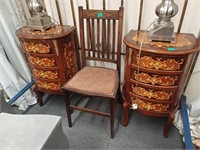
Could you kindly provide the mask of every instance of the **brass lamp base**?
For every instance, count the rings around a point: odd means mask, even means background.
[[[175,40],[174,30],[174,26],[173,22],[171,22],[166,25],[154,25],[154,28],[150,29],[149,38],[150,41],[159,41],[174,42]]]
[[[55,23],[51,22],[51,18],[50,17],[46,15],[47,16],[37,17],[32,17],[28,19],[28,23],[29,23],[28,27],[34,30],[39,30],[44,31],[48,29],[49,28],[53,27],[55,25],[53,24]]]

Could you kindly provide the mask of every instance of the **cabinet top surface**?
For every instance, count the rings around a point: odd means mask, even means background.
[[[125,37],[124,39],[124,43],[130,47],[135,49],[139,50],[142,45],[142,52],[143,51],[150,52],[160,54],[166,53],[167,54],[189,54],[199,50],[199,46],[197,40],[193,34],[182,33],[176,34],[175,35],[175,42],[173,43],[167,42],[149,41],[148,37],[149,35],[149,33],[144,31],[135,31],[131,30]],[[142,44],[141,43],[142,41]]]
[[[46,39],[59,38],[67,35],[72,32],[75,28],[76,27],[68,26],[55,26],[51,28],[46,30],[46,31],[33,30],[28,27],[23,27],[19,29],[16,31],[16,35],[20,38],[33,39]]]

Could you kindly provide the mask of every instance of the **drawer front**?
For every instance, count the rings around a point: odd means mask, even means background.
[[[150,111],[160,112],[164,112],[168,111],[169,107],[169,104],[165,104],[157,103],[147,102],[140,100],[134,100],[133,99],[132,104],[137,104],[138,109]]]
[[[49,79],[58,79],[59,78],[59,74],[57,70],[43,70],[34,68],[32,71],[33,76],[37,77],[35,78]]]
[[[170,90],[158,89],[160,90],[156,89],[150,88],[139,86],[141,85],[136,86],[136,85],[132,83],[131,85],[130,83],[130,92],[131,92],[137,95],[138,94],[139,96],[147,98],[152,99],[158,102],[159,101],[163,101],[170,100],[174,95],[176,90]]]
[[[45,81],[41,80],[37,80],[36,82],[37,86],[41,89],[50,90],[55,90],[53,91],[60,90],[61,89],[61,85],[60,82]]]
[[[53,67],[57,66],[55,59],[53,58],[47,57],[49,58],[45,57],[39,57],[31,56],[27,56],[29,63],[36,66],[45,67]]]
[[[53,44],[52,41],[53,40],[29,40],[27,39],[23,41],[22,44],[24,50],[29,53],[47,54],[52,54],[54,53],[54,49],[55,49]]]
[[[152,102],[146,101],[141,98],[138,98],[136,101],[136,97],[131,94],[129,94],[130,96],[131,103],[132,105],[135,104],[137,105],[137,109],[149,111],[160,112],[167,112],[169,110],[170,104],[166,103]]]
[[[182,70],[182,69],[184,65],[184,58],[169,57],[169,56],[165,58],[164,56],[153,56],[145,54],[144,56],[144,54],[140,56],[140,60],[138,54],[134,54],[133,59],[133,63],[138,65],[138,64],[142,67],[150,69],[161,70],[171,71]]]
[[[160,75],[152,73],[143,72],[139,72],[138,75],[136,70],[132,70],[131,77],[134,80],[136,80],[140,82],[152,85],[170,86],[172,86],[177,85],[178,81],[178,76],[174,75]]]

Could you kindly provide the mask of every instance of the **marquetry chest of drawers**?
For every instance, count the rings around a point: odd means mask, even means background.
[[[128,122],[129,112],[130,109],[136,110],[146,115],[158,117],[167,117],[167,121],[164,127],[163,133],[165,137],[168,137],[168,132],[170,125],[173,121],[175,113],[179,106],[179,100],[182,94],[187,80],[191,71],[193,61],[199,50],[198,43],[194,35],[190,34],[176,34],[176,39],[175,43],[157,42],[148,40],[148,32],[139,31],[135,31],[131,30],[125,37],[124,42],[126,45],[126,59],[124,77],[123,96],[123,112],[124,116],[123,121],[123,125],[127,126]]]
[[[34,31],[26,27],[17,30],[16,33],[20,41],[23,48],[23,52],[24,52],[27,59],[28,64],[31,70],[33,78],[34,78],[36,85],[34,89],[38,97],[39,103],[40,105],[44,105],[43,104],[42,98],[40,94],[40,91],[44,93],[51,94],[62,94],[61,86],[65,84],[67,80],[68,80],[78,71],[76,48],[77,42],[75,34],[76,28],[68,26],[56,26],[54,27],[42,32],[40,31]]]

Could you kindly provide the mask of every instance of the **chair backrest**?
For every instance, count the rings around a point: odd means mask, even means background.
[[[114,63],[117,65],[117,69],[120,73],[120,65],[121,61],[120,57],[122,41],[123,14],[124,10],[123,7],[120,7],[119,10],[91,10],[93,9],[85,10],[81,5],[79,8],[79,12],[80,34],[81,51],[82,59],[82,65],[85,66],[87,60],[101,61],[106,62]]]

